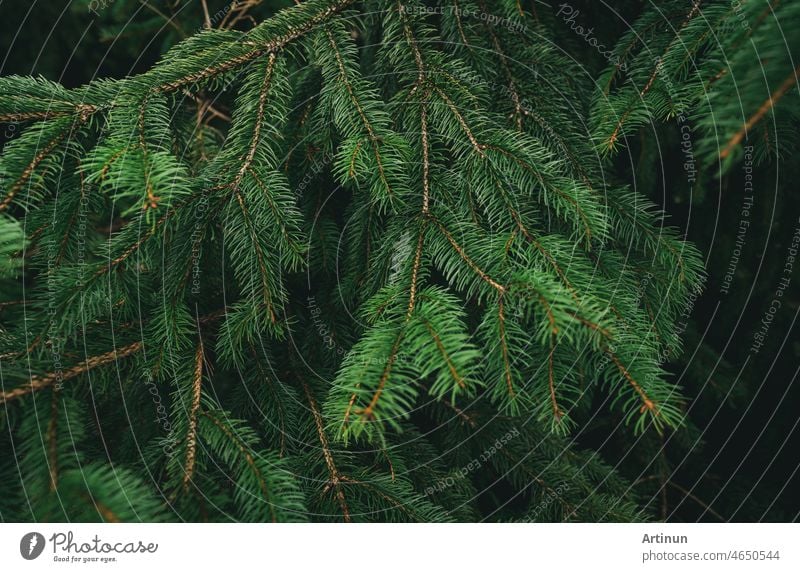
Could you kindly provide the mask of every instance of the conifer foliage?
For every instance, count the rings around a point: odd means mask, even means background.
[[[0,121],[20,125],[22,135],[5,145],[0,163],[2,409],[4,459],[0,460],[0,516],[3,520],[274,521],[634,520],[652,517],[648,503],[600,455],[575,440],[584,425],[605,417],[617,437],[632,443],[687,429],[685,392],[663,368],[681,349],[680,316],[705,283],[700,254],[618,170],[620,153],[643,126],[685,115],[697,122],[696,152],[716,174],[741,158],[742,127],[765,130],[757,149],[762,161],[776,154],[774,123],[763,118],[795,113],[781,58],[765,58],[765,78],[777,93],[771,106],[730,96],[746,63],[726,59],[727,49],[752,38],[777,51],[776,17],[757,2],[666,2],[645,10],[594,77],[553,40],[566,29],[558,12],[514,1],[307,0],[254,24],[231,13],[172,47],[150,71],[69,90],[39,77],[0,78]],[[792,19],[799,5],[781,2],[774,10]]]

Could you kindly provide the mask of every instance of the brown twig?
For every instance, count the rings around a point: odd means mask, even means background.
[[[350,514],[342,486],[342,478],[336,466],[331,452],[327,435],[325,431],[323,420],[316,402],[307,384],[302,382],[303,388],[310,405],[314,419],[322,449],[324,458],[330,475],[331,485],[334,488],[336,497],[343,514],[343,518],[345,522],[351,522]]]
[[[654,412],[657,416],[659,413],[656,403],[650,399],[646,392],[643,389],[634,379],[616,355],[608,349],[603,350],[607,353],[619,370],[636,392],[641,397],[643,404],[640,409],[640,412],[643,413],[647,410]]]
[[[60,391],[56,388],[52,393],[51,402],[51,414],[47,432],[48,440],[48,467],[50,478],[50,490],[55,491],[58,485],[58,443],[57,439],[58,421],[58,415],[59,411],[58,407]]]
[[[347,92],[367,132],[376,160],[379,176],[389,196],[393,195],[393,191],[389,183],[385,173],[385,169],[380,151],[380,143],[379,138],[375,133],[372,125],[368,119],[348,77],[348,74],[344,62],[333,35],[329,29],[326,29],[327,36],[335,57],[339,71],[339,77]]]
[[[731,138],[720,153],[720,158],[725,160],[732,151],[744,138],[747,134],[774,106],[791,88],[797,84],[800,73],[800,65],[792,71],[792,72],[759,108]]]
[[[436,219],[432,217],[431,218],[459,255],[478,276],[502,294],[506,291],[506,287],[505,287],[493,279],[485,272],[467,255],[465,251],[454,239],[448,230]]]
[[[498,318],[499,338],[504,365],[505,379],[509,395],[513,398],[516,395],[514,390],[506,339],[505,324],[504,305],[503,292],[500,293],[498,303]]]
[[[319,12],[300,25],[291,29],[286,33],[260,45],[251,51],[174,80],[165,82],[154,87],[153,90],[157,92],[168,92],[175,91],[184,87],[215,76],[245,64],[263,55],[280,51],[292,42],[304,36],[315,29],[319,25],[323,23],[355,2],[355,0],[338,0]]]
[[[97,356],[93,356],[64,371],[60,370],[39,376],[32,377],[28,383],[6,392],[0,392],[0,404],[49,387],[55,383],[59,383],[78,376],[91,370],[125,358],[143,349],[143,342],[135,342],[128,345]],[[227,309],[223,308],[200,317],[197,322],[201,325],[215,321],[226,314]]]
[[[187,433],[187,447],[184,478],[183,479],[183,486],[186,491],[193,477],[196,457],[197,433],[197,428],[198,412],[200,407],[203,371],[204,354],[202,341],[199,341],[196,351],[192,390],[192,400],[189,413],[189,419]]]
[[[18,192],[24,185],[34,172],[38,166],[62,140],[66,136],[66,132],[61,132],[48,143],[33,159],[26,167],[0,203],[0,212],[5,211],[9,206]]]
[[[142,342],[134,342],[118,350],[114,350],[98,356],[93,356],[66,370],[53,372],[40,376],[32,377],[28,383],[9,391],[0,393],[0,403],[5,403],[14,399],[48,387],[57,382],[61,382],[76,377],[93,369],[129,356],[139,351],[142,346]]]
[[[204,27],[209,30],[212,26],[211,20],[208,7],[206,0],[200,0],[201,2],[204,18]]]

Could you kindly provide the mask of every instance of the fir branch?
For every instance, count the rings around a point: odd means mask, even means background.
[[[443,344],[440,336],[428,320],[423,320],[423,323],[430,334],[453,379],[460,388],[465,389],[466,387],[463,376],[459,373],[454,363],[452,358],[447,351]]]
[[[508,207],[516,224],[523,235],[545,258],[552,267],[575,301],[580,307],[581,303],[575,288],[567,277],[563,270],[549,251],[545,249],[539,240],[535,238],[522,222],[518,212],[509,205]]]
[[[287,225],[281,209],[272,198],[267,185],[253,168],[249,166],[248,173],[261,191],[265,197],[287,243],[295,254],[299,256],[303,254],[303,249],[292,236],[290,231]]]
[[[695,0],[690,11],[681,25],[676,34],[657,63],[644,87],[640,93],[640,97],[643,97],[651,88],[658,74],[661,63],[675,44],[680,40],[680,32],[685,28],[700,9],[701,0]]]
[[[434,87],[434,91],[443,99],[457,120],[462,129],[467,136],[475,152],[482,157],[485,157],[485,151],[486,145],[483,145],[478,142],[474,134],[468,125],[462,114],[458,109],[450,97],[439,87]]]
[[[457,26],[459,33],[460,38],[462,42],[468,49],[472,49],[470,44],[466,37],[463,24],[461,17],[461,9],[458,0],[453,0],[454,12],[455,17]]]
[[[286,410],[285,404],[281,400],[276,400],[275,405],[278,418],[278,427],[279,443],[278,452],[281,457],[285,456],[287,449],[286,442],[286,438],[288,430],[288,424],[289,414]],[[260,381],[269,384],[272,388],[275,383],[274,376],[264,370],[262,362],[255,348],[251,345],[250,350]]]
[[[423,188],[422,211],[423,222],[420,230],[413,264],[409,300],[406,318],[408,320],[413,312],[415,302],[418,276],[421,262],[424,240],[424,236],[428,221],[430,194],[430,165],[427,114],[427,97],[421,105],[421,133],[423,153]]]
[[[388,360],[376,389],[368,405],[357,413],[369,419],[378,402],[388,380],[404,335],[404,331],[412,317],[415,306],[418,280],[424,243],[424,237],[429,217],[430,185],[429,177],[430,169],[427,112],[427,97],[425,97],[421,106],[421,134],[423,153],[423,179],[422,218],[412,269],[411,281],[409,289],[409,300],[404,320],[390,352]],[[346,425],[352,408],[357,397],[355,391],[351,396],[344,418],[344,425]],[[425,76],[421,69],[421,77]]]
[[[591,243],[593,234],[586,214],[581,206],[575,199],[564,192],[556,186],[548,185],[540,172],[532,165],[532,164],[497,145],[485,144],[480,146],[483,149],[490,149],[496,151],[510,159],[535,177],[540,183],[544,187],[551,190],[574,207],[584,227],[584,233],[586,237],[587,245]]]
[[[245,158],[232,184],[233,190],[238,193],[238,190],[245,173],[249,170],[254,158],[261,139],[261,131],[264,119],[264,112],[268,95],[272,81],[276,57],[275,53],[270,53],[267,60],[267,64],[265,73],[259,96],[252,138]]]
[[[229,3],[216,29],[204,29],[167,50],[161,61],[139,77],[97,81],[73,91],[46,80],[13,77],[0,82],[0,120],[41,122],[5,147],[0,168],[14,195],[0,203],[0,249],[10,258],[6,297],[30,299],[23,309],[2,301],[4,375],[18,385],[0,394],[10,413],[10,440],[21,442],[19,469],[36,519],[293,520],[297,519],[433,521],[530,518],[639,518],[640,497],[628,500],[626,482],[593,451],[582,453],[563,434],[595,413],[585,402],[599,383],[634,434],[684,424],[683,400],[661,366],[680,344],[677,317],[703,282],[702,259],[643,194],[638,176],[630,192],[620,163],[593,158],[584,133],[588,123],[598,144],[619,125],[619,139],[636,126],[679,111],[706,131],[709,117],[738,130],[737,110],[717,108],[731,77],[711,83],[714,117],[704,112],[697,94],[743,31],[731,30],[730,7],[670,0],[668,14],[644,6],[633,30],[612,51],[627,65],[606,69],[597,83],[575,80],[574,66],[548,46],[463,17],[461,0],[438,3],[455,8],[455,17],[426,18],[418,2],[361,3],[354,0],[307,0],[258,24],[253,17],[262,0]],[[79,435],[64,440],[67,414],[71,431],[79,401],[60,390],[63,380],[107,375],[140,365],[124,359],[153,346],[145,371],[177,386],[172,411],[184,411],[167,436],[135,419],[130,432],[109,432],[114,415],[104,417],[104,444],[115,453],[115,466],[90,464],[99,451]],[[771,84],[780,85],[768,101],[743,89],[745,108],[754,109],[737,144],[760,128],[790,92],[771,43],[762,52]],[[494,451],[489,471],[474,472],[432,495],[415,491],[440,480],[510,430],[515,440]],[[116,400],[143,396],[141,384],[99,384],[94,393],[98,410],[111,411]],[[154,483],[123,472],[142,438],[145,466],[157,466]],[[510,22],[527,22],[528,3],[503,0],[501,9]],[[603,104],[601,90],[624,70],[629,84]],[[210,2],[201,1],[191,27],[215,25]],[[512,504],[476,493],[500,478]],[[69,365],[48,373],[50,338]],[[758,149],[778,154],[773,133],[765,128]],[[317,387],[296,373],[306,367],[328,380]],[[109,353],[118,332],[141,340]],[[27,188],[24,238],[15,204]],[[558,31],[552,18],[537,20],[536,35]],[[666,97],[658,79],[667,72],[676,89]],[[224,316],[219,332],[207,332],[204,322]],[[662,54],[655,70],[642,45]],[[5,486],[0,498],[17,498],[19,486]],[[162,458],[165,443],[178,444],[181,452]],[[15,399],[49,388],[48,399]],[[765,18],[753,42],[770,35]],[[546,86],[567,86],[566,100]],[[736,76],[746,57],[734,54]],[[599,179],[621,182],[596,190]],[[56,193],[69,203],[40,200]],[[750,22],[761,10],[744,6]],[[60,182],[55,159],[64,157]],[[562,482],[580,489],[566,495]],[[15,264],[23,247],[25,267]],[[55,300],[56,313],[41,311]]]
[[[9,113],[0,113],[0,123],[21,123],[29,121],[45,121],[50,119],[71,116],[75,116],[78,121],[85,124],[89,117],[100,110],[100,106],[84,103],[74,104],[70,102],[65,102],[59,101],[58,103],[64,105],[68,105],[72,107],[70,111],[53,110],[49,110]],[[53,102],[48,102],[52,105]]]
[[[426,77],[426,70],[422,55],[415,37],[407,17],[405,8],[402,2],[398,0],[397,5],[399,15],[403,25],[404,35],[409,46],[412,50],[413,55],[418,71],[417,81],[414,90],[419,88],[425,83]]]
[[[40,111],[42,112],[27,112],[4,114],[0,114],[0,123],[19,123],[29,121],[47,120],[56,117],[62,117],[68,114],[64,112]]]
[[[690,11],[677,31],[675,36],[669,44],[661,57],[657,60],[654,68],[643,88],[639,93],[639,100],[643,100],[644,96],[649,92],[657,77],[661,68],[662,62],[674,45],[680,38],[680,33],[688,24],[697,13],[699,11],[701,0],[695,0]],[[630,106],[621,116],[615,128],[609,137],[605,145],[609,149],[613,149],[618,139],[625,122],[635,110]]]
[[[378,403],[387,383],[393,367],[397,359],[399,347],[404,335],[402,327],[398,333],[392,346],[377,387],[367,406],[362,409],[356,412],[368,420],[373,416],[373,411]],[[349,413],[349,409],[345,416],[345,422]]]
[[[277,320],[277,316],[273,307],[272,298],[272,290],[268,276],[268,266],[266,260],[267,257],[260,244],[258,238],[258,232],[253,222],[243,196],[239,190],[238,186],[234,186],[234,190],[237,202],[240,208],[255,251],[258,263],[263,301],[268,311],[271,322],[276,324]]]
[[[28,383],[14,389],[0,393],[0,404],[10,401],[23,396],[49,387],[55,383],[59,383],[86,373],[96,368],[110,364],[130,356],[142,350],[145,345],[141,342],[134,342],[117,350],[113,350],[103,354],[91,357],[64,371],[55,371],[39,376],[32,377]],[[205,324],[215,321],[224,316],[227,310],[224,308],[200,317],[197,321],[198,325]],[[34,348],[28,348],[25,353],[30,353]]]
[[[555,334],[553,334],[550,339],[551,346],[548,355],[548,385],[554,418],[560,423],[563,414],[559,407],[556,396],[554,374],[554,365],[553,361],[556,344],[554,340],[555,338]]]
[[[632,53],[635,47],[646,38],[647,34],[657,27],[662,24],[664,20],[670,21],[682,13],[670,13],[660,17],[638,30],[633,30],[629,33],[630,41],[623,51],[619,55],[617,64],[615,64],[609,75],[606,83],[603,89],[603,95],[606,96],[610,93],[611,88],[617,73],[625,66],[625,61],[630,53]]]
[[[408,307],[406,315],[406,319],[409,319],[413,312],[416,300],[417,283],[421,262],[424,240],[425,229],[428,221],[424,220],[419,233],[413,264],[409,298]]]

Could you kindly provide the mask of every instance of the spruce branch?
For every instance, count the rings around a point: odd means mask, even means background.
[[[330,485],[333,489],[338,503],[342,511],[342,515],[344,522],[351,522],[350,512],[348,507],[343,488],[343,477],[339,472],[335,464],[321,414],[318,406],[307,383],[303,381],[302,386],[310,407],[325,461],[330,477]]]
[[[206,418],[225,435],[236,448],[245,461],[247,467],[257,479],[258,486],[266,501],[269,513],[269,520],[277,523],[278,519],[273,503],[269,500],[271,496],[270,491],[267,485],[266,478],[247,444],[236,434],[232,431],[230,427],[213,413],[209,411],[202,411],[201,415]]]
[[[491,39],[495,52],[499,57],[500,62],[507,79],[509,89],[514,107],[514,111],[515,123],[518,131],[522,131],[523,113],[520,96],[518,90],[513,74],[508,62],[508,59],[498,37],[493,28],[488,22],[484,21],[484,26]],[[484,13],[488,13],[486,4],[483,0],[479,0],[479,7]]]
[[[10,206],[18,192],[23,188],[26,183],[34,173],[36,169],[44,159],[48,157],[53,150],[67,137],[67,132],[61,132],[50,140],[45,146],[31,161],[22,172],[17,180],[13,183],[3,199],[0,203],[0,212],[4,211]]]
[[[186,86],[198,83],[244,65],[264,55],[273,55],[282,50],[291,43],[308,34],[340,12],[356,2],[353,0],[311,0],[302,4],[285,9],[282,14],[290,15],[297,14],[297,19],[292,19],[285,32],[265,41],[255,41],[255,48],[235,57],[217,62],[212,65],[174,80],[159,83],[153,87],[153,91],[162,93],[176,91]]]
[[[786,78],[771,94],[747,120],[739,130],[729,139],[720,152],[720,159],[726,159],[734,149],[758,123],[780,100],[783,96],[797,84],[800,76],[800,66],[797,66]]]
[[[680,35],[681,31],[685,28],[698,12],[700,8],[701,0],[695,0],[689,12],[665,50],[661,57],[658,58],[654,67],[647,81],[639,93],[637,104],[643,101],[645,96],[651,89],[661,70],[662,63],[676,43],[681,42]],[[633,114],[635,110],[633,106],[629,106],[620,116],[616,126],[608,137],[603,147],[609,151],[614,151],[617,141],[620,136],[626,121]]]
[[[469,267],[485,282],[497,291],[501,296],[505,293],[507,288],[498,282],[490,276],[475,263],[465,251],[465,249],[454,239],[452,235],[439,220],[431,217],[432,220],[453,248]]]
[[[136,353],[143,349],[144,345],[142,342],[136,342],[97,356],[93,356],[66,370],[50,372],[44,375],[31,377],[30,381],[17,388],[0,393],[0,404],[4,403],[40,390],[45,389],[53,385],[81,375],[99,367],[115,363]],[[205,324],[217,320],[225,315],[227,309],[222,309],[200,317],[197,322],[198,325]],[[30,353],[33,348],[29,348],[26,353]]]
[[[26,384],[11,390],[0,393],[0,403],[6,403],[12,400],[49,387],[55,383],[65,381],[79,376],[96,368],[116,362],[137,352],[142,348],[142,342],[135,342],[117,350],[113,350],[104,354],[91,357],[70,368],[63,371],[58,371],[31,378]]]
[[[189,411],[189,420],[186,439],[186,449],[185,470],[183,480],[183,484],[184,490],[188,489],[189,484],[192,480],[194,472],[196,456],[197,438],[197,424],[201,398],[202,386],[204,354],[202,340],[198,344],[195,357],[195,367],[191,394],[192,398]]]
[[[554,367],[553,358],[556,347],[555,338],[555,332],[551,337],[550,345],[551,343],[550,351],[548,355],[548,385],[553,413],[554,417],[557,422],[560,422],[563,415],[563,413],[560,408],[556,397],[555,384]]]
[[[245,0],[212,17],[211,2],[201,1],[190,26],[204,28],[166,51],[161,61],[140,76],[101,81],[70,91],[50,81],[19,77],[0,81],[0,119],[33,122],[4,148],[0,174],[12,196],[0,201],[0,248],[10,260],[1,266],[4,376],[27,381],[0,394],[10,413],[9,439],[20,443],[20,472],[31,492],[31,512],[44,519],[429,521],[492,519],[639,519],[650,504],[631,495],[622,474],[637,460],[628,455],[622,472],[605,465],[597,451],[581,451],[567,433],[574,427],[617,410],[632,431],[618,433],[625,447],[644,430],[676,429],[690,422],[679,387],[670,382],[664,358],[675,358],[681,345],[680,317],[705,281],[700,253],[675,230],[648,196],[646,176],[632,181],[622,166],[591,153],[615,128],[633,140],[634,127],[680,112],[699,126],[697,145],[710,140],[697,93],[743,33],[732,34],[729,6],[669,1],[667,17],[655,8],[642,7],[637,22],[612,51],[625,62],[626,83],[604,103],[600,93],[607,80],[610,91],[623,66],[607,68],[596,84],[578,78],[578,66],[552,46],[557,30],[551,18],[535,19],[541,43],[508,29],[464,18],[461,0],[438,3],[456,9],[433,18],[417,1],[299,0],[261,23],[254,18],[270,10],[261,0]],[[774,49],[764,52],[771,103],[747,90],[744,109],[758,109],[745,125],[766,139],[753,143],[778,153],[764,117],[794,116]],[[61,391],[63,381],[89,374],[105,381],[113,371],[107,365],[144,375],[147,383],[100,384],[93,391],[102,425],[81,414],[81,391]],[[119,400],[151,406],[145,393],[170,387],[169,427],[146,427],[136,414],[125,422],[114,405]],[[531,8],[521,2],[502,2],[508,22],[526,22]],[[448,480],[467,461],[492,451],[482,469]],[[114,456],[113,468],[90,444],[100,430]],[[714,107],[730,88],[727,75],[709,84]],[[49,351],[58,345],[68,367],[52,372]],[[766,18],[751,39],[757,44],[771,34]],[[504,500],[478,493],[501,483]],[[735,138],[741,124],[730,119],[723,139]],[[1,498],[17,498],[19,486],[0,489]],[[654,70],[646,47],[662,55]],[[656,442],[647,435],[636,443],[644,449]],[[74,506],[57,505],[59,498],[78,498]],[[653,160],[651,146],[642,149],[642,161]],[[569,51],[583,50],[582,42],[566,42]],[[73,425],[88,428],[86,436],[72,434]],[[130,422],[130,431],[106,430]]]
[[[379,144],[379,139],[371,123],[367,117],[362,105],[357,96],[350,80],[337,44],[333,35],[329,28],[326,27],[325,32],[334,55],[339,71],[339,77],[347,92],[353,105],[357,112],[366,130],[373,153],[375,157],[381,182],[384,186],[391,201],[393,190],[387,179]],[[356,155],[360,146],[360,141],[352,155],[350,173],[351,177],[355,176],[354,164]]]
[[[642,403],[640,412],[644,413],[646,411],[653,412],[656,416],[660,415],[657,405],[647,394],[631,375],[628,370],[614,353],[607,348],[605,348],[606,354],[607,353],[621,373],[637,394],[641,397]]]
[[[276,53],[270,53],[267,59],[267,63],[263,81],[259,95],[252,137],[244,160],[236,176],[231,184],[232,188],[237,195],[237,200],[241,200],[239,194],[239,188],[242,180],[246,172],[250,169],[261,139],[261,131],[263,123],[265,119],[264,113],[267,99],[271,85],[276,61]]]
[[[517,396],[514,388],[511,370],[511,365],[509,357],[508,344],[506,334],[504,303],[504,290],[501,290],[498,299],[498,311],[499,341],[501,349],[503,361],[503,372],[508,391],[508,395],[512,399]]]
[[[59,399],[60,391],[57,387],[52,391],[50,418],[47,430],[48,454],[48,468],[50,475],[50,490],[53,491],[57,489],[58,485],[58,431]]]

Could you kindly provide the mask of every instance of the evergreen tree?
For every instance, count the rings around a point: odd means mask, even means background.
[[[631,28],[601,49],[586,27],[576,28],[577,6],[509,1],[308,0],[258,20],[258,1],[198,7],[167,34],[170,47],[150,70],[120,79],[97,79],[73,90],[41,77],[10,76],[0,79],[0,121],[22,130],[3,150],[0,167],[1,322],[3,457],[0,461],[0,519],[11,520],[465,521],[624,521],[659,518],[656,501],[633,481],[665,470],[665,442],[690,442],[699,431],[690,413],[691,379],[677,384],[666,364],[681,359],[682,337],[696,335],[685,322],[706,280],[700,252],[669,224],[652,198],[648,166],[660,151],[646,144],[656,129],[693,134],[678,167],[702,192],[751,153],[758,162],[776,161],[794,150],[797,105],[796,76],[786,49],[797,55],[799,3],[669,1],[640,9]],[[604,456],[611,439],[632,455]],[[743,44],[756,47],[763,65],[757,70]],[[580,53],[597,63],[583,66],[569,54]],[[593,444],[588,428],[606,433]]]

